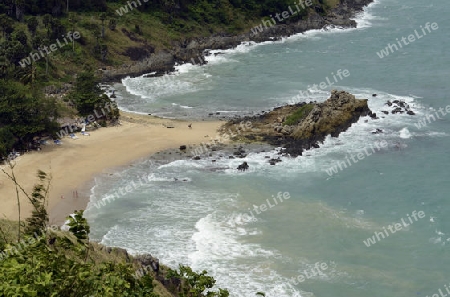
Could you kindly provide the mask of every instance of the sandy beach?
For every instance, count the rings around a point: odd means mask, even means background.
[[[89,195],[85,188],[93,180],[94,176],[115,168],[129,164],[136,160],[170,148],[177,148],[181,145],[190,145],[199,144],[208,140],[205,136],[216,137],[217,129],[225,122],[217,121],[192,122],[192,128],[188,127],[189,122],[121,112],[121,126],[103,128],[90,132],[90,136],[83,136],[77,133],[78,139],[62,138],[62,145],[49,144],[41,146],[43,150],[25,154],[16,159],[14,171],[18,181],[29,194],[33,187],[38,181],[36,174],[39,169],[51,175],[52,181],[48,204],[50,216],[50,224],[60,224],[65,217],[77,209],[84,209],[89,201]],[[15,187],[3,172],[0,172],[0,216],[12,220],[18,220],[18,211]],[[32,207],[25,196],[21,194],[20,196],[22,219],[31,213]],[[7,166],[2,166],[6,171],[11,172]]]

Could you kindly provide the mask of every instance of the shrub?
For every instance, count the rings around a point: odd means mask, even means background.
[[[287,117],[284,123],[284,125],[293,125],[297,124],[310,113],[314,106],[313,104],[305,104],[305,105],[299,108],[292,114]]]

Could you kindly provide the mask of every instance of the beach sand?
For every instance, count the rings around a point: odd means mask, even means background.
[[[217,129],[225,122],[211,121],[192,122],[192,130],[188,126],[189,122],[177,120],[163,119],[150,116],[121,112],[121,126],[103,128],[90,132],[90,136],[83,136],[77,133],[79,139],[75,140],[66,137],[62,139],[63,144],[59,146],[54,144],[43,145],[41,151],[28,153],[16,159],[14,172],[19,183],[29,194],[38,181],[36,174],[38,169],[52,175],[52,179],[48,207],[50,218],[50,224],[61,224],[67,216],[75,210],[84,209],[89,201],[89,192],[85,189],[93,180],[94,176],[115,168],[129,164],[134,161],[151,155],[157,152],[171,148],[177,148],[181,145],[191,145],[206,142],[217,135]],[[14,185],[3,172],[0,172],[0,217],[18,221],[18,211],[16,193]],[[20,198],[22,218],[31,215],[32,207],[27,198],[21,193]],[[2,166],[6,171],[11,172],[8,166]],[[175,128],[169,128],[165,126],[172,126]]]

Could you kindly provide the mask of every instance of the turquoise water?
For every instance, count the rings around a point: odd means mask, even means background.
[[[219,286],[228,288],[233,296],[255,296],[256,291],[264,291],[269,296],[369,296],[432,296],[449,284],[450,259],[449,254],[450,234],[448,191],[450,155],[450,114],[417,129],[417,122],[438,109],[449,105],[448,66],[449,24],[444,0],[427,2],[411,0],[406,3],[396,0],[379,0],[358,17],[358,29],[314,31],[287,38],[280,42],[241,46],[209,58],[209,64],[203,67],[192,65],[178,66],[179,74],[170,77],[126,79],[116,86],[121,109],[181,118],[200,118],[211,112],[244,114],[263,110],[292,101],[299,91],[307,92],[309,100],[326,101],[332,88],[347,90],[360,98],[368,98],[370,108],[383,118],[367,121],[365,117],[336,139],[327,138],[323,145],[295,159],[282,158],[283,162],[271,167],[264,156],[277,156],[277,151],[249,154],[245,159],[250,165],[250,172],[240,173],[234,168],[243,161],[220,158],[220,152],[211,152],[214,156],[199,161],[181,160],[164,164],[150,158],[107,176],[97,177],[91,200],[96,202],[144,175],[151,177],[142,186],[99,209],[92,202],[86,213],[92,226],[92,237],[106,244],[127,248],[132,253],[149,252],[174,268],[180,263],[207,270],[216,278]],[[397,39],[412,34],[428,22],[438,24],[438,29],[382,59],[376,53]],[[352,154],[363,152],[384,139],[388,146],[331,176],[325,171]],[[413,211],[426,213],[424,217],[368,247],[363,242],[394,223],[407,222]],[[386,116],[380,112],[386,110],[385,101],[403,99],[417,115],[399,114]],[[351,75],[323,90],[314,90],[310,87],[332,77],[340,69],[347,69]],[[249,220],[250,208],[266,204],[267,210],[254,215],[256,220]],[[316,263],[326,263],[328,267],[312,277],[311,271]],[[289,193],[291,197],[274,204],[273,198],[278,192]],[[376,128],[383,129],[383,134],[370,134]],[[292,282],[300,275],[306,276],[302,282]]]

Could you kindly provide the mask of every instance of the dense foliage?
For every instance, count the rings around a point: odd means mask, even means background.
[[[42,135],[54,136],[59,127],[56,122],[59,118],[76,113],[83,117],[102,114],[101,118],[95,117],[103,126],[108,120],[115,120],[118,116],[117,108],[106,108],[104,114],[102,110],[112,103],[106,95],[101,96],[96,72],[92,69],[105,69],[109,66],[123,66],[124,62],[143,59],[156,50],[169,48],[176,42],[186,43],[193,36],[206,36],[215,33],[228,33],[232,34],[244,31],[261,22],[262,18],[272,18],[296,4],[289,0],[141,0],[3,0],[0,4],[0,159],[13,150],[26,150],[33,146],[32,139]],[[295,21],[313,11],[322,13],[338,0],[311,0],[313,4],[308,7],[302,6],[302,12],[281,22]],[[61,90],[65,82],[74,88],[69,95],[57,100],[44,94],[43,89],[48,86]],[[78,37],[74,38],[75,31]]]
[[[22,224],[13,224],[17,228],[11,228],[12,222],[0,221],[0,296],[10,297],[21,296],[45,296],[78,297],[82,296],[103,297],[120,297],[124,296],[149,297],[229,297],[228,291],[223,289],[212,290],[216,281],[204,271],[200,273],[196,273],[186,266],[180,266],[179,271],[163,267],[156,272],[147,270],[141,274],[136,273],[139,264],[123,250],[115,249],[108,249],[98,244],[89,242],[90,229],[87,221],[83,216],[83,211],[75,211],[74,215],[68,217],[69,232],[61,232],[56,226],[49,227],[47,214],[45,206],[47,194],[50,187],[50,179],[45,172],[38,171],[39,182],[30,195],[24,192],[34,207],[33,215]],[[20,232],[21,228],[25,228],[25,233]],[[13,172],[7,176],[14,177]],[[166,289],[163,284],[167,285]]]
[[[27,150],[32,142],[34,137],[44,132],[51,133],[57,130],[58,126],[55,120],[58,116],[55,99],[49,98],[44,98],[42,94],[33,90],[19,82],[0,80],[0,156],[3,156],[13,148]]]

